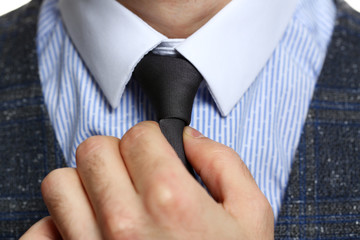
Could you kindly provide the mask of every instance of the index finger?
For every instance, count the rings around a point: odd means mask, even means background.
[[[173,175],[172,179],[178,177],[182,178],[181,182],[190,180],[190,175],[186,170],[181,161],[162,133],[157,123],[148,121],[145,121],[138,124],[128,131],[123,137],[120,144],[120,151],[135,187],[141,195],[147,187],[147,186],[152,185],[152,179],[158,180],[165,175]]]

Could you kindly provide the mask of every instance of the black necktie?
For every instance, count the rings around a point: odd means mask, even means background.
[[[202,79],[201,75],[192,64],[185,59],[181,57],[165,56],[157,55],[150,53],[145,56],[136,67],[133,74],[134,78],[138,81],[141,87],[150,100],[156,112],[161,131],[175,150],[189,172],[194,175],[193,169],[186,159],[184,151],[182,134],[184,127],[190,124],[191,115],[194,98],[200,83]]]

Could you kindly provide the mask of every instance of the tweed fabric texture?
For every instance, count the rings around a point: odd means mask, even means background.
[[[360,16],[340,1],[338,7],[338,20],[321,77],[318,82],[293,166],[289,184],[276,228],[276,239],[360,239],[359,215],[360,202],[360,148],[359,144],[360,124]],[[0,239],[16,239],[32,224],[48,213],[41,199],[40,182],[50,170],[63,165],[63,156],[55,138],[44,103],[38,74],[35,41],[39,1],[33,0],[30,4],[0,19],[0,184]]]
[[[360,239],[360,14],[351,9],[346,3],[338,1],[337,21],[322,72],[318,80],[292,169],[287,190],[283,202],[280,214],[277,221],[276,234],[276,239]]]
[[[35,42],[36,30],[39,1],[33,1],[29,4],[17,11],[4,16],[0,21],[0,239],[13,239],[17,238],[36,221],[48,214],[40,192],[40,183],[50,170],[62,166],[63,156],[57,144],[44,102],[38,72]]]

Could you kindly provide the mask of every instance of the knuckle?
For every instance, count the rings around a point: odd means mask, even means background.
[[[142,225],[140,219],[132,212],[123,207],[124,208],[111,209],[113,210],[103,214],[105,228],[107,229],[107,235],[108,233],[107,239],[121,240],[134,239],[140,239],[140,232],[142,229]]]
[[[213,173],[218,173],[218,175],[222,175],[225,170],[226,172],[226,169],[233,168],[235,164],[236,166],[240,167],[241,171],[243,171],[245,167],[246,171],[247,170],[246,166],[235,151],[232,149],[226,146],[221,146],[220,148],[214,149],[212,153],[210,155],[210,161],[208,161],[208,163],[207,170]]]
[[[91,156],[95,156],[99,154],[106,142],[107,137],[103,136],[92,136],[87,139],[81,143],[78,147],[76,151],[76,159],[77,165],[81,165],[87,159]]]
[[[218,155],[222,157],[220,157],[213,155],[211,161],[208,162],[208,166],[207,167],[210,172],[214,173],[218,172],[220,174],[222,173],[225,167],[224,165],[226,164],[226,157],[225,157],[220,154]]]
[[[142,136],[146,134],[146,129],[141,126],[141,125],[138,124],[128,130],[123,137],[121,141],[120,146],[129,145],[130,145]]]
[[[79,156],[85,155],[94,151],[99,148],[99,145],[102,145],[105,138],[106,137],[102,136],[96,135],[98,136],[92,136],[88,138],[81,143],[79,145],[77,149],[77,156],[81,155]]]
[[[44,193],[46,194],[50,192],[54,189],[56,189],[61,182],[61,179],[63,175],[64,169],[57,169],[52,171],[43,179],[43,180],[41,184],[41,188],[43,195]]]
[[[126,156],[131,158],[133,153],[134,154],[141,153],[147,155],[150,149],[151,150],[148,145],[151,145],[154,140],[154,133],[156,130],[156,126],[158,129],[157,123],[148,121],[146,121],[138,124],[133,127],[127,131],[120,142],[120,151]]]
[[[223,160],[222,161],[218,161],[218,164],[220,164],[219,168],[223,167],[224,168],[231,168],[236,169],[237,172],[248,179],[252,179],[254,182],[254,180],[247,166],[244,162],[240,157],[236,151],[229,147],[225,147],[219,156],[219,159]]]
[[[138,140],[138,139],[151,133],[158,125],[156,122],[148,121],[144,121],[137,124],[128,130],[125,134],[122,139],[122,143],[132,143]]]
[[[270,204],[265,197],[266,196],[261,196],[256,202],[255,200],[255,204],[257,204],[256,209],[252,215],[254,232],[257,232],[259,235],[264,236],[273,236],[274,226],[274,215]],[[261,237],[261,239],[266,239],[263,237]]]
[[[255,184],[255,181],[253,177],[246,164],[240,159],[239,158],[238,165],[237,164],[239,171],[242,175],[248,179],[251,179]]]
[[[257,203],[259,207],[259,212],[267,213],[269,211],[273,212],[272,211],[272,209],[270,204],[266,198],[266,197],[262,195],[258,200]]]
[[[143,121],[135,125],[135,127],[145,128],[150,129],[154,129],[159,128],[159,124],[157,122],[153,121]]]
[[[254,217],[259,220],[262,221],[262,219],[266,219],[270,217],[273,219],[273,213],[272,208],[269,202],[263,194],[262,193],[253,201],[254,211]]]
[[[262,206],[263,211],[266,217],[267,216],[271,216],[271,217],[273,220],[274,216],[272,208],[270,204],[266,198],[264,196],[264,198]]]
[[[145,205],[151,216],[152,216],[159,220],[163,219],[164,216],[167,219],[172,219],[175,217],[185,216],[188,209],[191,204],[189,200],[182,192],[176,184],[177,180],[173,173],[169,172],[164,173],[160,173],[150,182],[145,194]]]
[[[57,169],[50,172],[43,180],[41,184],[41,191],[45,202],[56,202],[61,198],[60,194],[63,188],[63,179],[68,179],[73,176],[71,176],[72,172],[77,170],[75,170],[70,168],[60,168],[62,169]]]
[[[170,188],[164,184],[160,184],[155,186],[150,190],[151,193],[150,198],[152,201],[152,206],[157,208],[155,209],[160,209],[163,213],[163,211],[167,211],[172,208],[177,206],[177,202],[176,204],[177,199],[174,192],[172,188]]]

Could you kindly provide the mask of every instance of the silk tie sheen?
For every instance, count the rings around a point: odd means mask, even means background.
[[[165,137],[174,149],[183,163],[190,173],[194,176],[194,170],[186,159],[184,149],[182,136],[184,127],[190,124],[192,108],[195,95],[202,79],[201,75],[193,65],[184,58],[176,56],[165,56],[148,53],[139,63],[134,70],[133,77],[139,82],[140,86],[149,99],[156,113],[160,128]]]

